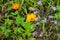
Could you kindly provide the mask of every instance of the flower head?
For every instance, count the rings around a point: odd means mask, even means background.
[[[54,20],[54,24],[57,24],[58,23],[57,20]]]
[[[53,18],[53,16],[51,15],[49,15],[49,18]]]
[[[55,12],[56,11],[56,7],[54,6],[52,6],[52,8]]]
[[[43,33],[41,32],[39,36],[39,37],[43,37]]]
[[[36,17],[36,15],[32,13],[30,14],[28,14],[27,17],[26,21],[28,22],[35,21]]]
[[[18,3],[14,3],[13,5],[12,3],[12,9],[16,10],[20,8],[20,5]]]
[[[42,2],[40,1],[36,3],[40,4],[38,5],[42,5]]]
[[[34,14],[37,14],[38,12],[39,11],[34,11]]]

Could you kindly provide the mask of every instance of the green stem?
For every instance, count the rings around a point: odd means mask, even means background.
[[[22,0],[21,6],[21,8],[24,2],[24,0]]]
[[[57,1],[57,5],[59,5],[59,0]]]
[[[43,21],[43,25],[42,30],[44,34],[46,31],[45,27],[45,23]]]

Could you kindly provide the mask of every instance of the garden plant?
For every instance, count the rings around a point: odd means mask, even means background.
[[[60,40],[60,0],[0,0],[0,40]]]

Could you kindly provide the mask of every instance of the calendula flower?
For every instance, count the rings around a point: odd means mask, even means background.
[[[28,22],[35,21],[36,17],[36,15],[32,13],[30,14],[28,14],[27,17],[26,21]]]
[[[20,8],[20,5],[17,3],[13,3],[12,5],[12,9],[16,10]]]

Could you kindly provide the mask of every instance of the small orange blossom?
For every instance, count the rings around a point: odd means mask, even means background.
[[[20,8],[20,5],[18,3],[14,3],[13,5],[12,3],[12,9],[16,10]]]

